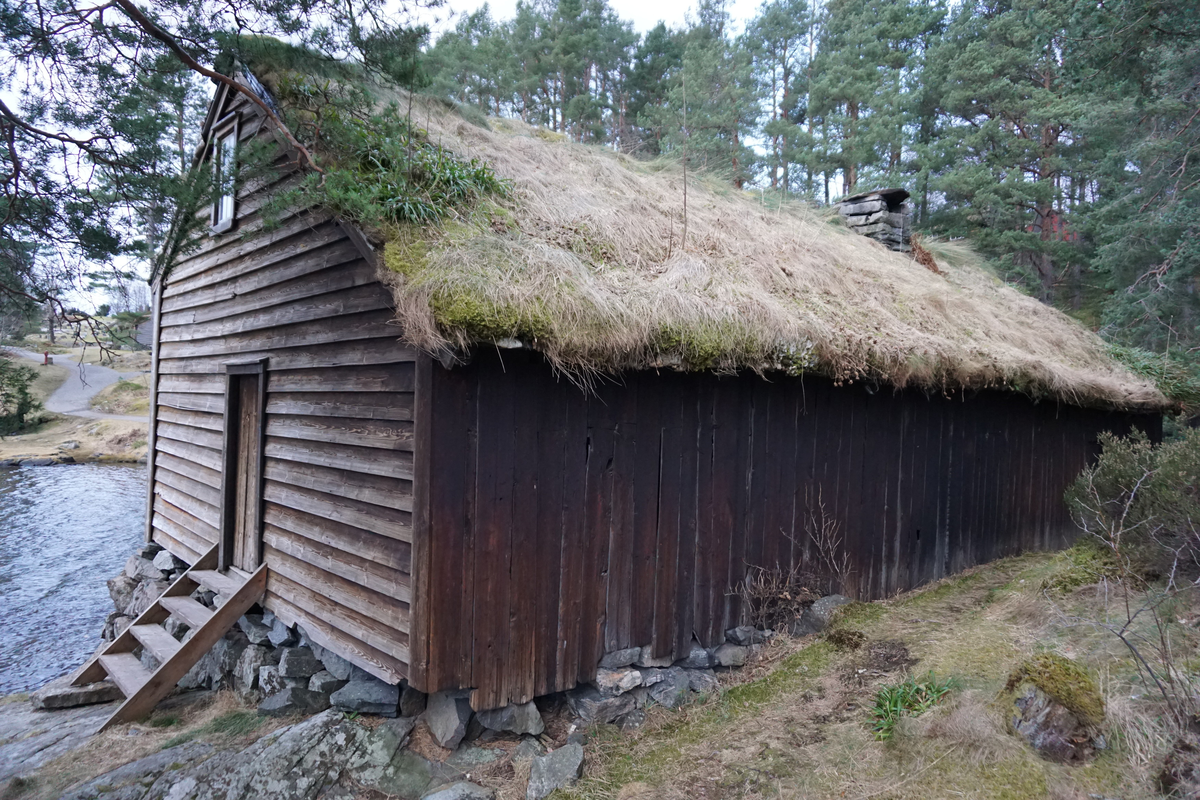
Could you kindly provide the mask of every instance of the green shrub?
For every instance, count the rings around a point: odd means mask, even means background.
[[[872,709],[873,723],[872,729],[876,739],[882,741],[889,739],[893,734],[895,727],[903,716],[917,716],[931,708],[955,687],[952,678],[940,682],[931,671],[923,680],[910,676],[898,683],[885,685],[877,691]]]
[[[18,364],[11,359],[0,357],[0,435],[13,433],[24,427],[30,414],[40,408],[40,403],[32,396],[31,387],[37,377],[36,371],[28,366]]]
[[[1139,430],[1124,438],[1102,433],[1103,454],[1094,466],[1085,469],[1067,492],[1066,499],[1076,523],[1119,562],[1122,569],[1148,577],[1176,572],[1195,574],[1200,566],[1200,461],[1200,430],[1189,429],[1174,441],[1155,446]]]

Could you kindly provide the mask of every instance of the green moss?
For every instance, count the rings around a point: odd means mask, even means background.
[[[1118,566],[1111,552],[1102,549],[1089,541],[1083,541],[1055,555],[1053,562],[1053,572],[1042,581],[1040,590],[1056,594],[1063,594],[1080,587],[1096,583],[1105,577],[1117,574]]]
[[[835,609],[831,618],[831,629],[847,628],[865,624],[881,619],[885,613],[883,607],[877,604],[855,601]]]
[[[385,244],[383,256],[385,266],[393,272],[410,278],[415,276],[426,266],[428,254],[428,242],[422,237],[411,231],[403,230]]]
[[[506,338],[515,338],[528,341],[544,340],[550,335],[552,322],[540,303],[533,303],[527,308],[518,309],[512,306],[493,304],[466,292],[444,290],[435,293],[430,300],[430,307],[438,323],[444,327],[458,330],[473,340],[494,341]]]
[[[1005,688],[1005,692],[1014,692],[1021,684],[1030,683],[1070,711],[1085,725],[1100,725],[1104,719],[1104,702],[1098,687],[1087,671],[1070,659],[1054,653],[1041,653],[1020,665],[1010,676]]]

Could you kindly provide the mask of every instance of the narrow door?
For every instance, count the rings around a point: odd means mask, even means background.
[[[232,566],[249,572],[255,570],[261,562],[261,522],[263,383],[264,376],[260,364],[229,366],[225,440],[225,467],[222,518],[221,568]]]

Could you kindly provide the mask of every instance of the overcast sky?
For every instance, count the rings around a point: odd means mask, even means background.
[[[660,20],[675,28],[682,26],[688,11],[694,7],[696,0],[669,0],[654,2],[647,0],[609,0],[609,5],[621,18],[632,22],[637,31],[644,32],[655,26]],[[741,30],[746,20],[752,16],[762,0],[734,0],[730,4],[730,11],[737,31]],[[452,14],[474,11],[485,4],[482,0],[447,0],[447,4],[433,12],[443,21]],[[494,20],[510,20],[515,14],[517,0],[492,0],[488,3]],[[453,22],[432,24],[435,38],[438,32],[452,26]]]

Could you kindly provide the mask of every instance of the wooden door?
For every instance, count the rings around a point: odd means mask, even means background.
[[[263,442],[263,405],[264,373],[260,364],[229,366],[226,409],[223,506],[222,511],[222,539],[220,551],[220,568],[234,567],[250,572],[261,564],[261,521]]]

